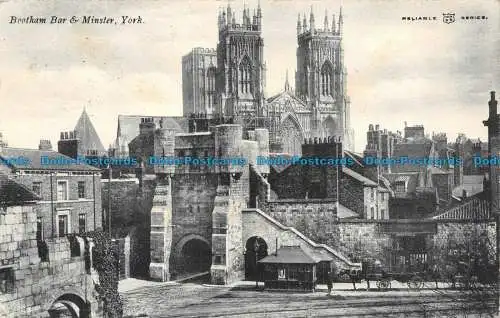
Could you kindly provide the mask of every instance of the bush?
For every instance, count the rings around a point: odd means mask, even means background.
[[[99,274],[99,283],[101,284],[95,286],[96,290],[98,293],[104,304],[104,311],[106,316],[112,318],[121,318],[123,315],[123,304],[118,291],[119,273],[119,251],[118,247],[111,239],[108,233],[100,231],[86,233],[84,236],[92,239],[94,243],[92,256],[93,262],[93,266]]]

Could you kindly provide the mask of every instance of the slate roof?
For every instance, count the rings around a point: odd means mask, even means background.
[[[97,150],[99,156],[107,155],[107,153],[87,113],[85,109],[84,109],[74,129],[77,133],[77,135],[80,140],[81,146],[84,154],[87,154],[87,150]]]
[[[20,205],[23,203],[31,202],[41,200],[41,198],[39,197],[29,189],[23,185],[18,183],[14,180],[10,179],[4,174],[0,174],[0,203],[7,205]]]
[[[309,253],[305,251],[299,246],[283,246],[278,249],[277,254],[272,254],[258,261],[260,263],[298,264],[315,264],[319,262],[321,258]]]
[[[160,119],[161,121],[163,118],[163,126],[167,128],[171,128],[176,130],[180,133],[188,131],[188,119],[184,117],[149,116],[139,115],[119,115],[118,120],[117,137],[115,143],[115,147],[124,146],[128,149],[128,145],[134,138],[138,136],[140,131],[139,126],[141,122],[141,118],[149,117],[154,119],[153,120],[159,128]]]
[[[377,183],[362,175],[344,166],[343,168],[342,166],[342,172],[351,177],[361,182],[365,186],[377,186]]]
[[[339,209],[337,212],[337,217],[340,219],[346,219],[355,218],[359,218],[360,216],[359,214],[349,209],[341,204],[339,204]]]
[[[426,142],[424,143],[404,143],[395,145],[394,150],[393,157],[397,158],[406,156],[410,158],[417,158],[415,159],[427,158],[430,156],[430,152],[432,148],[432,143]],[[401,172],[416,172],[421,171],[423,166],[419,165],[409,164],[402,165],[398,164],[392,167],[392,172],[398,173]]]
[[[65,161],[75,161],[71,158],[55,151],[45,150],[41,150],[18,148],[11,148],[7,147],[0,149],[0,164],[9,166],[11,168],[18,170],[59,170],[82,171],[102,171],[99,169],[90,165],[69,163],[70,164],[52,164],[42,165],[41,160],[44,155],[50,159],[61,159]],[[21,162],[16,162],[12,160],[21,157],[26,159],[25,163]]]
[[[463,191],[465,189],[467,193],[467,197],[473,196],[479,193],[483,192],[483,184],[484,176],[482,175],[464,175],[463,178],[463,184],[454,188],[452,191],[452,194],[457,197],[462,197]]]
[[[395,182],[400,180],[403,181],[407,180],[408,181],[407,186],[407,193],[411,193],[415,192],[417,187],[419,183],[419,173],[417,172],[410,172],[406,173],[387,173],[383,175],[388,181],[393,187]]]
[[[363,155],[355,153],[350,151],[344,150],[344,156],[352,158],[355,164],[356,165],[362,167],[363,167]]]

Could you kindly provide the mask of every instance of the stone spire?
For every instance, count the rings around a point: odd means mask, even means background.
[[[305,14],[303,16],[303,32],[307,32],[307,22]]]
[[[285,91],[289,92],[290,91],[291,91],[289,83],[288,74],[288,68],[286,71],[285,88],[284,86]]]

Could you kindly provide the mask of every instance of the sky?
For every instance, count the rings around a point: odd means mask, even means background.
[[[11,147],[37,148],[40,139],[50,139],[56,149],[60,131],[72,130],[85,106],[105,147],[115,140],[118,114],[180,116],[182,112],[181,58],[195,47],[215,47],[217,42],[217,16],[219,8],[227,6],[228,1],[194,0],[55,0],[2,0],[0,4],[0,131]],[[330,20],[342,4],[344,19],[344,46],[348,93],[351,98],[351,125],[355,131],[356,151],[362,151],[366,143],[366,132],[370,122],[392,131],[403,130],[405,121],[408,125],[423,124],[427,133],[446,132],[449,140],[454,140],[459,132],[487,141],[487,131],[482,124],[488,113],[489,91],[500,90],[500,0],[351,0],[347,1],[293,0],[262,0],[264,53],[267,66],[266,95],[271,96],[283,90],[286,71],[293,75],[296,67],[296,25],[298,13],[309,15],[312,6],[317,26],[322,26],[326,9]],[[11,16],[25,16],[67,17],[88,15],[113,17],[121,20],[120,16],[141,17],[144,23],[123,25],[43,24],[10,24]],[[437,16],[437,22],[403,22],[401,16]],[[486,15],[488,20],[464,21],[459,18],[463,15]],[[456,13],[456,23],[442,23],[442,13]],[[244,1],[230,1],[240,20]],[[257,6],[257,0],[245,0],[251,11]]]

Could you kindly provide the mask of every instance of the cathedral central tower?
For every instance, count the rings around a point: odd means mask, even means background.
[[[262,36],[262,14],[260,4],[251,17],[249,8],[243,8],[241,23],[236,23],[235,13],[228,4],[227,10],[220,12],[218,20],[219,38],[217,49],[217,72],[216,76],[217,106],[217,112],[222,115],[234,117],[237,122],[245,126],[250,118],[266,116],[263,112],[264,104],[265,69],[263,53],[264,42]]]

